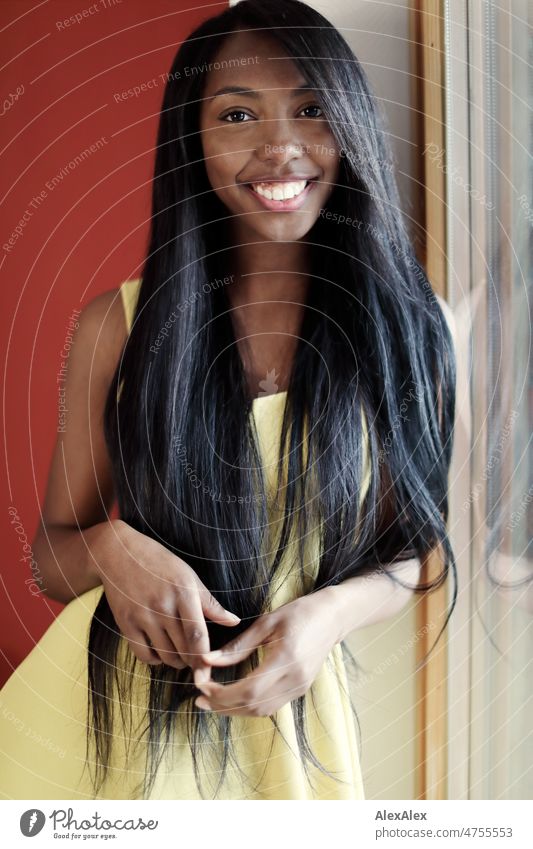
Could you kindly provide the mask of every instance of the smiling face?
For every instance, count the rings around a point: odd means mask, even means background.
[[[200,110],[200,131],[207,175],[213,189],[232,216],[232,230],[237,240],[297,240],[303,238],[313,226],[335,185],[339,168],[339,149],[316,95],[292,60],[287,58],[275,38],[247,32],[230,34],[212,61],[222,65],[206,74]],[[239,91],[223,91],[229,87]]]

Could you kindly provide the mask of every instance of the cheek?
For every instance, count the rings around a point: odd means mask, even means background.
[[[340,156],[337,155],[333,162],[332,166],[331,183],[338,183],[339,179],[340,169]]]
[[[337,182],[337,178],[340,170],[340,148],[335,137],[330,129],[329,124],[317,122],[309,128],[308,138],[306,140],[307,147],[314,162],[323,173],[325,181],[329,183]]]
[[[204,155],[205,167],[208,179],[211,186],[214,190],[218,191],[220,187],[225,185],[223,177],[220,173],[218,164],[216,160],[210,157],[208,153]]]
[[[236,150],[232,150],[231,141],[221,133],[213,130],[202,136],[202,150],[207,174],[212,187],[223,192],[230,190],[238,174],[242,170],[244,163],[242,152],[238,146]]]
[[[340,157],[337,146],[335,145],[334,149],[328,148],[329,152],[325,155],[320,157],[319,164],[322,169],[324,176],[324,181],[327,185],[325,187],[327,197],[331,193],[339,181],[340,167]]]
[[[208,136],[202,139],[202,153],[206,171],[210,184],[214,188],[225,185],[223,178],[223,166],[224,160],[220,153],[212,143]]]

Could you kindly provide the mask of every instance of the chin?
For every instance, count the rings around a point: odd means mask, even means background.
[[[251,228],[251,231],[256,237],[266,241],[296,241],[304,238],[310,232],[318,217],[313,217],[312,221],[309,220],[309,216],[299,222],[287,222],[287,213],[284,213],[281,221],[275,225],[266,226],[261,228],[255,227]]]

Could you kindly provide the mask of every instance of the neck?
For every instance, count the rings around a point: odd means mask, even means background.
[[[279,391],[287,385],[304,313],[310,279],[309,247],[299,242],[290,243],[268,242],[263,241],[256,244],[241,244],[233,250],[232,267],[235,271],[235,281],[226,289],[238,343],[253,395],[257,394],[259,382],[268,374],[275,374],[272,391]]]
[[[246,311],[247,321],[274,322],[278,330],[293,315],[302,311],[308,289],[310,268],[308,246],[299,242],[285,243],[263,241],[253,244],[242,244],[233,251],[232,266],[235,270],[235,281],[228,289],[228,295],[237,318],[242,320]]]

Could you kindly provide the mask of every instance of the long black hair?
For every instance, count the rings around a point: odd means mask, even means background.
[[[269,588],[294,530],[303,562],[306,536],[319,527],[319,565],[312,592],[352,577],[383,571],[391,564],[426,554],[441,545],[444,570],[433,583],[416,587],[419,592],[440,586],[455,563],[446,528],[448,475],[452,444],[455,397],[455,360],[447,323],[423,268],[415,258],[412,241],[402,217],[384,125],[362,67],[339,31],[316,10],[296,0],[245,0],[201,24],[178,49],[166,84],[157,139],[150,238],[133,325],[106,400],[105,427],[121,518],[184,559],[223,605],[243,618],[230,637],[247,628],[263,611]],[[243,365],[237,351],[225,288],[212,282],[231,273],[228,211],[211,188],[204,165],[199,129],[202,75],[184,73],[185,67],[208,65],[231,31],[248,29],[274,36],[314,88],[341,151],[339,177],[326,205],[305,240],[312,257],[312,275],[304,321],[287,392],[280,448],[280,464],[286,458],[282,529],[277,550],[266,557],[264,547],[269,518],[260,458]],[[147,727],[149,759],[141,793],[148,798],[180,707],[186,704],[188,738],[201,795],[198,753],[223,741],[219,787],[233,752],[230,717],[197,710],[193,700],[199,694],[190,671],[151,665]],[[96,748],[95,793],[104,782],[112,744],[113,686],[121,637],[104,592],[92,619],[88,648],[89,682],[88,739]],[[305,733],[305,696],[291,701],[304,769],[308,761],[329,775],[313,753]],[[366,496],[361,503],[363,412],[367,419],[371,477]],[[208,621],[211,649],[228,641],[228,629]],[[153,345],[178,303],[182,305],[162,345]],[[211,669],[214,680],[234,680],[236,667]],[[203,487],[191,486],[188,472],[192,467]]]

